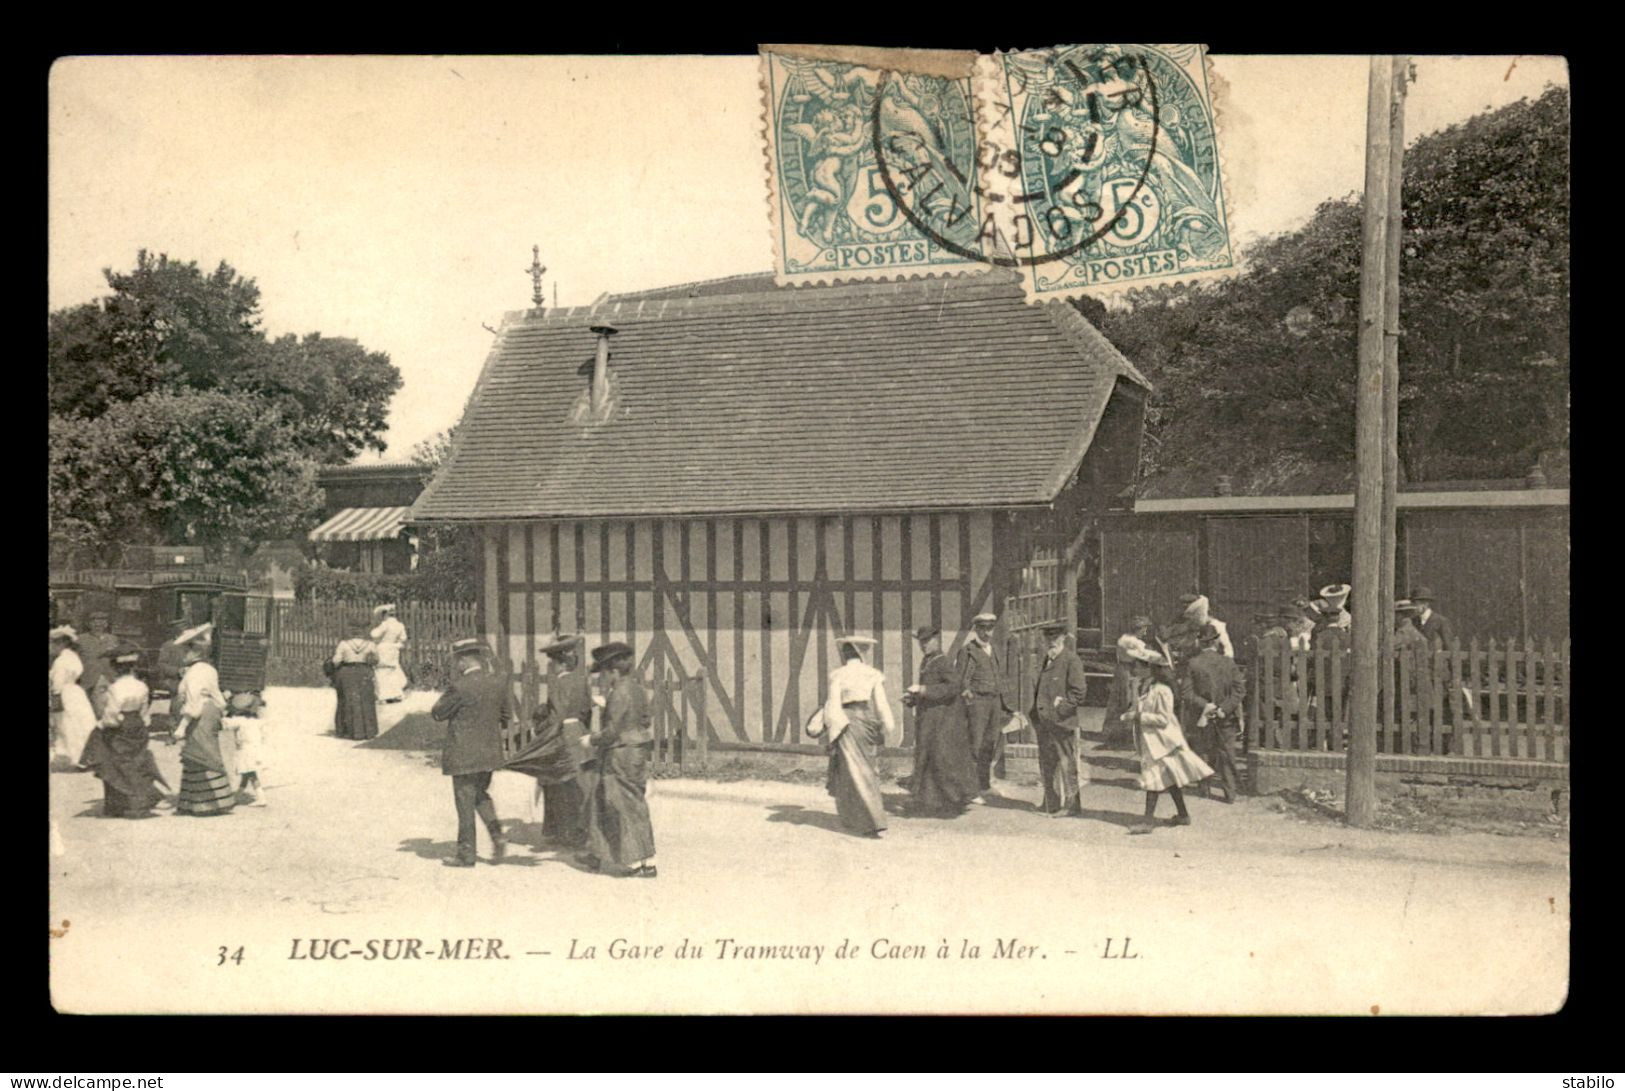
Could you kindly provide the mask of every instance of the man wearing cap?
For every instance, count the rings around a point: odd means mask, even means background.
[[[1040,772],[1045,792],[1039,811],[1053,817],[1081,813],[1077,775],[1075,735],[1078,711],[1087,697],[1087,679],[1082,661],[1067,645],[1065,624],[1058,622],[1044,625],[1042,631],[1050,643],[1036,682],[1031,718],[1038,740]]]
[[[1448,618],[1433,609],[1434,595],[1430,587],[1423,585],[1413,589],[1409,598],[1417,609],[1415,620],[1417,627],[1432,648],[1449,650],[1457,641],[1453,625]]]
[[[1199,651],[1185,666],[1179,680],[1179,720],[1192,726],[1188,738],[1200,757],[1220,776],[1226,803],[1233,803],[1239,790],[1239,780],[1234,757],[1234,743],[1245,693],[1245,681],[1233,659],[1223,654],[1218,629],[1209,622],[1199,633]]]
[[[961,674],[941,651],[941,635],[938,626],[921,626],[916,635],[922,653],[918,682],[907,691],[903,702],[915,709],[916,740],[911,784],[916,806],[925,813],[958,814],[978,793],[977,767],[972,757],[966,723],[967,703],[963,700]]]
[[[530,743],[510,760],[506,768],[536,777],[543,806],[542,836],[545,840],[576,846],[583,838],[581,768],[584,733],[594,707],[591,696],[589,677],[581,668],[581,636],[559,634],[538,649],[559,668],[548,679],[546,701],[532,714],[536,733]]]
[[[593,724],[589,738],[598,756],[599,768],[594,786],[586,801],[586,852],[577,857],[584,865],[601,870],[608,865],[618,865],[620,877],[656,878],[654,837],[646,793],[653,738],[643,681],[633,673],[635,654],[630,644],[617,641],[593,649],[592,673],[603,672],[609,685],[601,719]]]
[[[1009,689],[1002,655],[996,651],[991,638],[998,618],[991,613],[981,613],[973,619],[972,632],[961,653],[958,668],[963,698],[966,706],[968,739],[980,790],[973,802],[983,803],[984,793],[991,791],[991,776],[1003,725],[1015,710],[1016,701]]]
[[[512,696],[506,681],[485,669],[484,659],[489,653],[482,640],[470,638],[453,643],[458,673],[430,711],[434,720],[447,722],[447,738],[442,761],[443,773],[451,776],[458,823],[458,848],[456,858],[445,861],[446,866],[469,868],[476,865],[476,815],[484,822],[492,843],[492,863],[500,862],[505,854],[505,842],[489,791],[492,772],[504,765],[502,741],[513,718]]]

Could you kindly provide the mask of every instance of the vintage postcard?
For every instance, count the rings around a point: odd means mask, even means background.
[[[1570,976],[1569,76],[1562,57],[1241,56],[1187,46],[1029,43],[1002,54],[766,44],[750,56],[66,57],[49,74],[49,930],[51,1003],[72,1013],[589,1013],[1538,1014],[1564,1006]]]

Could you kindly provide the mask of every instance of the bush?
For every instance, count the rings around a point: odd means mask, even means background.
[[[301,600],[359,602],[371,605],[381,602],[426,601],[468,602],[475,599],[472,573],[447,564],[431,564],[420,562],[420,568],[415,572],[399,574],[378,574],[346,571],[318,564],[301,567],[295,575],[295,594]],[[432,555],[424,561],[437,559]]]

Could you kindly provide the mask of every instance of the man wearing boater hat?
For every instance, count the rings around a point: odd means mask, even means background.
[[[1030,715],[1038,740],[1040,772],[1044,790],[1040,811],[1052,817],[1081,814],[1077,768],[1075,731],[1078,713],[1087,696],[1087,679],[1082,661],[1067,645],[1065,623],[1053,622],[1043,626],[1042,633],[1050,641],[1045,660],[1038,676]]]
[[[1015,710],[1016,700],[1009,690],[1003,657],[995,648],[992,639],[997,616],[991,613],[980,613],[973,619],[971,635],[960,654],[959,670],[968,720],[967,729],[980,792],[972,802],[980,804],[991,789],[991,774],[1001,736],[1001,728]]]
[[[458,820],[458,848],[456,858],[445,861],[446,866],[469,868],[476,865],[476,815],[484,822],[492,843],[492,863],[501,862],[506,845],[488,789],[493,771],[504,766],[502,739],[514,716],[511,692],[503,679],[486,670],[484,660],[490,653],[481,639],[469,638],[453,643],[458,673],[430,711],[434,720],[447,722],[447,740],[443,755],[443,772],[451,777]]]

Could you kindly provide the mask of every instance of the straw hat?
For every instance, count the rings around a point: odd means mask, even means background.
[[[77,643],[78,635],[75,629],[70,625],[63,625],[49,630],[49,640],[63,640],[70,644]]]
[[[1345,603],[1351,591],[1350,584],[1334,584],[1320,588],[1319,597],[1324,600],[1334,609],[1341,609]]]

